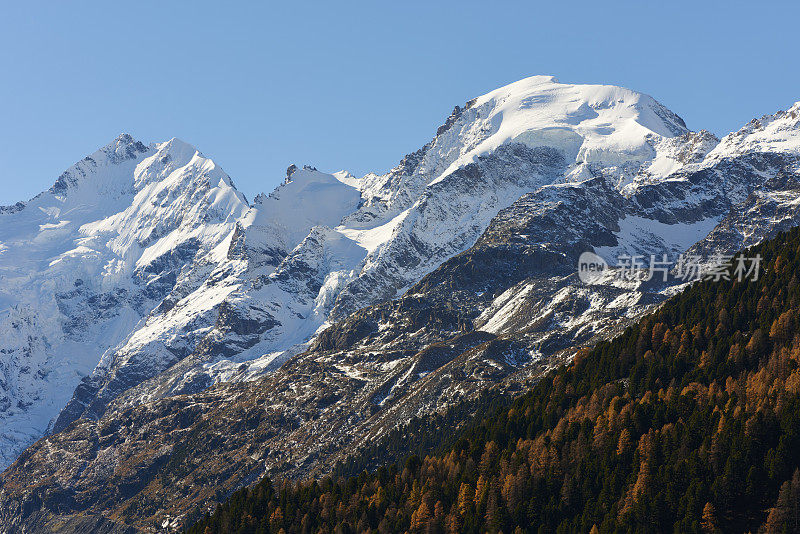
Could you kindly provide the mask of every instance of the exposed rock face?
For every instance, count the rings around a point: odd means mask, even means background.
[[[798,129],[796,106],[718,141],[706,132],[688,132],[682,120],[648,97],[618,88],[564,85],[539,76],[498,90],[456,109],[431,142],[383,176],[328,175],[309,168],[293,168],[285,184],[248,206],[230,202],[201,208],[219,219],[215,241],[199,230],[133,264],[133,282],[87,293],[81,282],[71,286],[60,307],[66,330],[77,331],[118,312],[121,303],[138,302],[139,316],[123,340],[109,348],[94,371],[81,382],[54,425],[55,432],[29,447],[0,478],[0,524],[9,528],[48,529],[62,521],[97,521],[97,528],[134,527],[148,532],[181,528],[190,510],[201,510],[266,473],[297,477],[327,472],[335,460],[414,416],[443,410],[492,386],[514,393],[582,346],[623,327],[675,291],[674,282],[620,280],[610,275],[588,286],[575,275],[579,254],[592,249],[614,265],[618,256],[738,250],[796,222],[799,143],[790,143]],[[83,302],[91,302],[91,317],[82,318]],[[155,235],[139,247],[158,242]]]

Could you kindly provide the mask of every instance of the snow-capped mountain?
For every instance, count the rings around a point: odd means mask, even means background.
[[[195,292],[225,255],[237,221],[248,211],[247,203],[224,172],[190,146],[175,139],[148,147],[125,134],[64,172],[52,188],[29,201],[4,209],[0,216],[0,343],[2,374],[0,416],[0,461],[7,466],[24,447],[43,434],[84,376],[121,358],[138,359],[148,346],[148,357],[174,362],[189,344],[194,331],[204,327],[215,304],[211,295],[193,305],[187,315],[160,322],[158,339],[143,339],[136,334],[147,328],[153,314],[166,300]],[[111,350],[120,345],[138,348],[126,354]]]
[[[562,85],[550,77],[533,77],[500,89],[456,108],[431,142],[385,175],[355,178],[345,173],[325,174],[308,167],[290,169],[286,182],[270,195],[257,197],[251,209],[241,219],[226,261],[216,265],[206,284],[191,297],[170,298],[123,344],[113,349],[85,381],[53,427],[60,431],[79,416],[100,417],[108,403],[124,394],[127,405],[169,394],[197,392],[216,382],[249,378],[274,369],[300,350],[324,326],[365,306],[396,297],[444,261],[472,246],[495,215],[522,195],[554,182],[577,181],[600,171],[613,175],[618,189],[663,168],[678,169],[684,164],[674,147],[687,145],[692,137],[680,142],[673,139],[689,135],[682,120],[651,98],[619,87]],[[162,340],[171,323],[182,329],[184,315],[197,307],[192,299],[222,307],[211,330],[194,329],[203,339],[192,338],[179,348]],[[170,355],[184,349],[180,363]]]
[[[300,475],[329,471],[332,461],[412,417],[448,408],[494,386],[513,391],[584,344],[610,334],[665,299],[674,285],[608,279],[586,286],[575,276],[579,253],[592,249],[613,265],[619,256],[738,250],[800,221],[800,106],[753,122],[720,141],[708,132],[691,132],[677,115],[646,95],[617,87],[561,84],[549,76],[521,80],[456,107],[430,142],[384,175],[325,174],[310,167],[289,167],[285,184],[249,204],[215,164],[178,140],[147,147],[125,136],[69,170],[50,191],[0,213],[0,296],[5,312],[0,326],[6,398],[0,426],[6,463],[49,428],[54,433],[32,446],[1,478],[0,523],[18,526],[70,515],[105,517],[144,529],[180,520],[193,504],[209,505],[227,492],[265,473]]]

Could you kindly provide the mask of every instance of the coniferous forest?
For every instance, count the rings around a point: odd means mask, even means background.
[[[254,487],[242,489],[188,531],[193,534],[222,532],[259,533],[451,532],[583,532],[800,532],[800,245],[800,230],[795,229],[751,249],[747,255],[761,254],[763,261],[759,280],[699,282],[614,339],[580,351],[570,364],[546,376],[529,392],[462,431],[459,437],[434,454],[416,456],[352,477],[341,476],[303,482],[263,480]]]

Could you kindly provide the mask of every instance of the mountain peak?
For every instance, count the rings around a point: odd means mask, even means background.
[[[112,141],[87,158],[97,159],[95,156],[102,154],[106,154],[113,163],[135,158],[137,154],[147,152],[148,148],[145,144],[137,140],[127,133],[123,132]]]
[[[770,115],[765,115],[760,118],[752,120],[740,129],[725,136],[718,145],[709,155],[714,160],[721,158],[733,157],[748,152],[800,153],[800,100],[786,110],[782,110]]]
[[[155,144],[159,150],[172,152],[193,153],[200,153],[198,149],[192,145],[176,137],[173,137],[165,142]]]
[[[125,132],[121,132],[117,137],[115,141],[119,143],[127,143],[129,144],[135,142],[135,139],[129,134]]]
[[[532,76],[499,88],[477,98],[474,105],[479,107],[493,101],[503,114],[518,117],[534,124],[547,120],[578,130],[597,130],[597,126],[606,126],[606,130],[600,129],[599,135],[611,135],[607,128],[625,128],[636,125],[664,137],[674,137],[688,132],[683,120],[648,95],[619,86],[607,85],[561,83],[553,76]]]
[[[438,132],[436,155],[460,153],[449,164],[441,178],[508,143],[520,143],[533,148],[550,148],[562,153],[567,166],[589,164],[608,166],[640,165],[655,158],[654,140],[680,136],[689,132],[684,121],[650,96],[617,86],[568,84],[561,83],[553,76],[532,76],[504,86],[471,100],[464,109],[457,108]]]
[[[64,196],[69,189],[76,187],[87,177],[97,173],[98,169],[116,166],[124,162],[141,158],[151,149],[127,133],[122,133],[109,143],[77,163],[62,173],[48,192],[58,196]]]

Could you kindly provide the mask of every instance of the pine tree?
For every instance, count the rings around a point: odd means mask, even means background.
[[[701,525],[704,533],[709,534],[717,534],[721,532],[718,526],[716,515],[716,511],[713,505],[708,501],[703,508]]]

